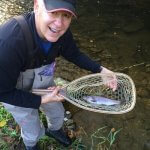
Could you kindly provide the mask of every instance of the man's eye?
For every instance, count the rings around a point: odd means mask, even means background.
[[[50,12],[54,15],[57,15],[59,13],[57,12]]]
[[[67,13],[66,14],[65,12],[64,17],[69,18],[71,18],[71,15]]]

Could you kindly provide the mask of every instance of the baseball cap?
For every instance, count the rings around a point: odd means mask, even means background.
[[[44,0],[45,6],[47,10],[48,11],[52,12],[60,10],[62,10],[70,12],[72,15],[76,17],[76,0]]]

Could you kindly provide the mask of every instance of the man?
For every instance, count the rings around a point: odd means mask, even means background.
[[[69,28],[72,18],[76,16],[75,6],[76,4],[75,0],[34,0],[34,12],[29,13],[24,15],[29,27],[34,40],[34,49],[30,49],[30,56],[28,56],[27,45],[24,38],[24,34],[18,22],[13,18],[8,21],[0,27],[0,99],[3,103],[4,107],[12,114],[14,118],[21,128],[21,135],[27,150],[38,150],[37,143],[40,138],[45,134],[53,137],[65,146],[69,146],[72,142],[62,129],[64,114],[64,109],[61,102],[63,99],[59,94],[59,87],[53,88],[53,92],[43,96],[34,95],[29,91],[33,88],[48,88],[55,85],[53,78],[55,63],[55,58],[60,55],[82,68],[92,71],[94,73],[98,72],[105,73],[109,73],[114,74],[110,70],[106,69],[90,59],[85,55],[79,51],[73,39],[71,32]],[[45,129],[39,119],[38,111],[39,107],[46,115],[49,128]],[[116,82],[113,82],[108,85],[115,90],[116,88]]]

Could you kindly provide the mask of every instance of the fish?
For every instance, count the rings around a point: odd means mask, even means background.
[[[95,105],[108,105],[106,106],[118,105],[122,102],[120,101],[111,99],[100,96],[83,96],[83,99],[87,101],[87,102],[92,104]]]

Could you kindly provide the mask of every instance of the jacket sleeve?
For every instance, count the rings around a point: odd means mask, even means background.
[[[65,35],[63,43],[64,46],[61,52],[61,54],[64,58],[80,67],[81,68],[85,69],[94,73],[100,72],[101,70],[101,65],[92,60],[86,55],[80,51],[78,47],[77,47],[72,35],[71,31],[69,30],[68,30]]]
[[[18,49],[11,46],[11,44],[7,44],[12,42],[6,42],[0,38],[0,102],[2,102],[17,106],[29,108],[35,108],[35,109],[39,108],[39,107],[41,103],[41,97],[28,92],[17,89],[16,88],[17,79],[18,79],[20,73],[21,67],[22,67],[24,62],[23,61],[22,57],[23,57],[20,53],[21,49],[20,48],[18,52]],[[13,40],[12,38],[11,40]],[[16,46],[17,48],[17,45]]]

